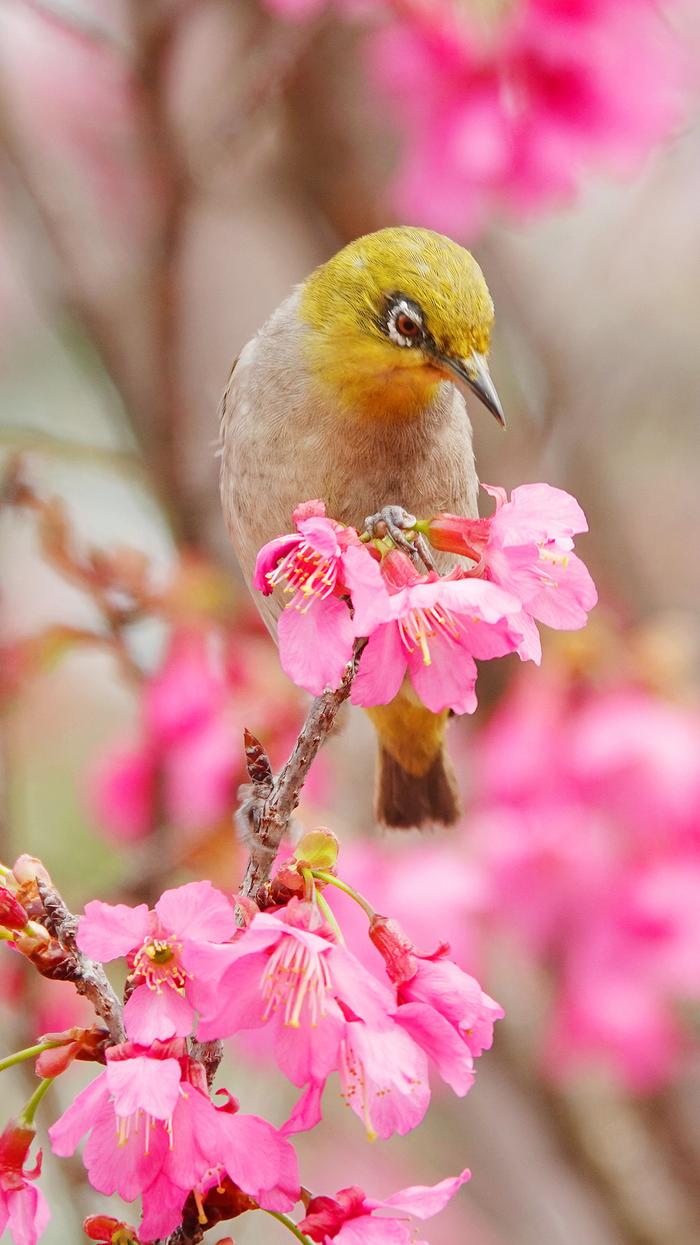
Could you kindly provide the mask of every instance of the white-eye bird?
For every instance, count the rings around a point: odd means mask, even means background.
[[[289,530],[292,510],[302,500],[322,498],[331,518],[363,530],[367,515],[402,522],[397,507],[424,518],[441,511],[476,517],[478,484],[466,398],[474,393],[503,425],[503,413],[486,364],[494,315],[492,301],[480,268],[469,252],[446,237],[416,227],[387,228],[353,241],[314,272],[286,298],[237,358],[221,406],[221,491],[225,520],[242,570],[250,585],[257,553],[265,542]],[[393,703],[368,710],[380,744],[376,805],[377,820],[388,826],[405,827],[454,822],[460,811],[453,771],[443,745],[448,711],[436,715],[423,706],[407,680]],[[254,595],[272,634],[285,597]],[[448,569],[450,555],[437,556],[438,569]]]

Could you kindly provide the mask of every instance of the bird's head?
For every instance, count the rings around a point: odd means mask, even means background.
[[[301,289],[300,317],[308,329],[304,342],[309,370],[321,385],[331,389],[341,408],[374,418],[402,419],[416,417],[427,408],[440,385],[447,381],[476,394],[503,426],[505,420],[486,362],[494,316],[492,300],[479,265],[465,248],[432,231],[409,227],[386,228],[353,241],[312,274]]]

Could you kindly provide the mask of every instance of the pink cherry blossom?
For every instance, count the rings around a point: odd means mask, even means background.
[[[121,840],[128,842],[139,840],[151,831],[153,823],[157,774],[156,760],[150,748],[142,745],[117,744],[100,756],[89,777],[88,797],[92,812],[99,823],[107,828]]]
[[[38,1178],[41,1168],[41,1152],[33,1169],[26,1168],[30,1148],[35,1136],[34,1129],[16,1121],[9,1122],[0,1137],[0,1236],[7,1228],[15,1245],[35,1245],[50,1219],[50,1212],[42,1193],[33,1182]]]
[[[463,1184],[470,1179],[470,1172],[465,1169],[459,1176],[446,1179],[433,1186],[415,1186],[404,1189],[384,1200],[369,1199],[361,1188],[355,1186],[339,1190],[334,1197],[318,1196],[311,1199],[305,1218],[298,1223],[299,1229],[312,1240],[324,1245],[332,1241],[339,1245],[411,1245],[415,1240],[411,1226],[406,1220],[407,1215],[423,1220],[431,1218],[443,1209]],[[389,1212],[384,1216],[375,1212]]]
[[[192,1033],[194,1021],[192,994],[195,983],[199,989],[207,989],[209,981],[204,957],[195,958],[198,949],[227,942],[236,930],[231,902],[207,881],[190,883],[163,893],[152,912],[143,904],[133,908],[121,904],[113,905],[94,900],[89,902],[80,921],[77,942],[83,953],[103,962],[128,955],[134,988],[124,1009],[125,1024],[129,1038],[144,1045]]]
[[[202,1068],[182,1055],[182,1043],[144,1051],[130,1044],[107,1049],[107,1067],[75,1100],[49,1131],[54,1152],[63,1157],[73,1154],[83,1134],[91,1132],[83,1156],[92,1188],[107,1195],[118,1193],[128,1203],[141,1195],[143,1206],[141,1234],[146,1240],[167,1236],[180,1222],[183,1205],[190,1193],[211,1188],[212,1176],[226,1175],[263,1206],[276,1210],[289,1210],[299,1196],[296,1161],[289,1143],[269,1124],[255,1116],[236,1116],[226,1107],[217,1109],[208,1097]]]
[[[586,625],[588,612],[598,600],[595,586],[584,564],[573,552],[573,535],[587,530],[586,518],[576,500],[569,494],[544,484],[532,484],[514,488],[510,502],[504,489],[486,485],[482,487],[496,499],[496,511],[490,519],[470,519],[446,514],[436,516],[427,525],[428,534],[435,547],[470,557],[478,564],[471,574],[484,576],[516,597],[522,604],[521,628],[527,632],[528,643],[520,655],[538,660],[539,644],[531,619],[535,619],[553,628],[576,630]]]
[[[258,555],[253,582],[255,588],[267,595],[279,587],[292,597],[277,623],[281,666],[292,680],[312,694],[321,694],[326,688],[339,686],[351,656],[357,632],[342,596],[351,594],[355,607],[361,604],[366,628],[373,625],[386,593],[377,562],[359,539],[357,532],[326,517],[323,502],[309,502],[297,508],[294,515],[297,532],[277,538],[262,547]]]
[[[407,672],[416,692],[425,705],[436,713],[450,707],[456,713],[472,713],[476,707],[475,687],[477,670],[474,659],[500,656],[517,649],[523,637],[511,621],[520,613],[520,601],[500,588],[481,580],[419,575],[406,556],[395,551],[385,556],[381,568],[393,591],[383,602],[383,619],[373,631],[366,627],[361,603],[357,606],[355,622],[359,633],[369,635],[351,691],[352,703],[365,706],[389,703],[397,694]]]
[[[434,1060],[442,1078],[461,1097],[472,1087],[474,1059],[491,1046],[493,1039],[493,1023],[504,1016],[502,1008],[482,990],[478,982],[447,957],[449,948],[443,943],[433,955],[421,955],[394,920],[375,915],[370,924],[370,937],[384,959],[388,976],[396,988],[399,1007],[395,1017],[417,1044]]]

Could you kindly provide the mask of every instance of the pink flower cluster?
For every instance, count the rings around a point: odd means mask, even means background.
[[[392,105],[404,140],[404,155],[394,188],[394,200],[405,218],[462,237],[484,226],[494,208],[504,207],[518,217],[571,198],[590,169],[603,168],[624,175],[634,171],[658,142],[672,135],[688,106],[690,68],[680,36],[673,30],[658,0],[520,0],[508,5],[493,5],[490,18],[483,4],[460,4],[453,0],[386,0],[376,5],[337,0],[333,8],[343,17],[379,18],[381,25],[370,36],[371,73]],[[325,7],[327,0],[267,0],[269,8],[292,20],[306,19]]]
[[[556,628],[581,628],[597,597],[585,565],[573,554],[573,534],[586,530],[586,520],[577,502],[566,493],[542,484],[520,487],[508,502],[502,489],[488,489],[498,500],[494,517],[477,521],[444,514],[419,524],[435,547],[469,558],[447,575],[420,574],[408,556],[393,548],[380,559],[377,549],[361,542],[356,531],[327,518],[322,502],[309,502],[295,512],[297,533],[268,542],[258,556],[254,585],[266,595],[281,587],[292,597],[281,615],[278,627],[281,663],[289,676],[313,695],[340,684],[358,638],[367,638],[350,694],[353,703],[367,707],[392,701],[407,674],[422,702],[435,713],[450,707],[456,714],[475,711],[476,661],[516,652],[523,658],[539,661],[541,652],[535,618]]]
[[[445,945],[432,955],[422,955],[394,921],[374,916],[365,931],[384,958],[380,974],[365,967],[323,915],[323,898],[291,898],[285,906],[262,912],[252,905],[245,928],[235,925],[232,901],[205,880],[164,892],[153,909],[90,901],[80,922],[76,942],[84,955],[103,962],[125,956],[128,965],[125,1043],[106,1047],[106,1065],[48,1131],[56,1155],[70,1156],[87,1134],[83,1158],[91,1186],[100,1193],[142,1202],[141,1241],[165,1237],[179,1224],[189,1198],[206,1224],[208,1194],[229,1198],[228,1215],[257,1208],[285,1215],[301,1197],[297,1161],[289,1137],[320,1122],[322,1092],[330,1075],[337,1074],[343,1096],[372,1138],[406,1133],[422,1120],[430,1099],[429,1061],[458,1096],[472,1086],[474,1060],[491,1045],[494,1023],[504,1012],[448,957]],[[269,1033],[275,1061],[285,1077],[304,1092],[281,1130],[257,1116],[243,1114],[226,1090],[219,1104],[212,1099],[202,1065],[188,1052],[187,1037],[211,1043],[254,1028]],[[354,1188],[311,1199],[298,1228],[314,1241],[372,1242],[381,1238],[409,1245],[408,1213],[424,1219],[438,1212],[469,1177],[467,1170],[431,1188],[411,1187],[381,1202]],[[42,1205],[21,1170],[11,1187],[34,1199],[27,1236],[15,1236],[16,1245],[34,1245],[43,1224]],[[286,878],[294,872],[294,860],[284,866]],[[307,840],[325,839],[320,831]]]

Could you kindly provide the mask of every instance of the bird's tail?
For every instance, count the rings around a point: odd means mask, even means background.
[[[422,705],[401,693],[390,705],[373,708],[368,711],[379,737],[379,749],[375,809],[378,822],[390,828],[403,829],[452,824],[459,818],[461,808],[457,784],[453,768],[445,748],[444,738],[447,713],[433,714]]]

